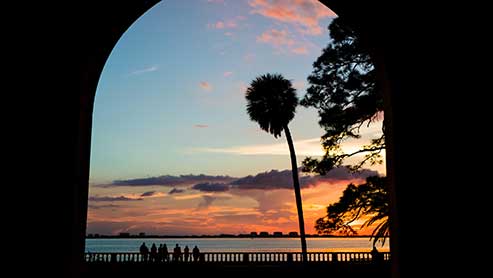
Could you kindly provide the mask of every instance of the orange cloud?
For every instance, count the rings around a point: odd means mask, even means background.
[[[206,91],[210,91],[212,90],[212,86],[209,82],[203,81],[202,80],[199,84],[199,85],[202,89]]]
[[[300,47],[299,47],[291,49],[292,52],[296,54],[307,54],[308,52],[307,48],[303,46],[302,46]]]
[[[159,191],[159,187],[150,185],[144,188],[140,187],[119,187],[115,188],[91,187],[91,196],[113,196],[96,201],[90,199],[88,215],[88,233],[115,234],[122,232],[128,232],[135,233],[142,232],[158,234],[193,235],[229,233],[233,234],[266,231],[270,233],[278,231],[285,233],[292,231],[298,231],[297,212],[293,190],[289,187],[267,189],[242,189],[238,187],[232,187],[226,192],[205,192],[193,190],[189,187],[178,194],[169,194]],[[316,233],[314,226],[316,220],[325,215],[327,205],[338,201],[343,191],[349,183],[360,184],[364,178],[340,174],[331,179],[313,179],[313,185],[302,188],[302,194],[306,231],[310,234]],[[360,234],[369,234],[373,229],[364,229]],[[139,201],[119,201],[119,200],[140,199]],[[278,179],[284,184],[290,181]],[[359,227],[361,223],[355,223],[355,227]]]
[[[317,0],[279,0],[276,1],[272,0],[252,0],[248,2],[252,9],[251,13],[263,15],[264,16],[279,21],[289,23],[296,25],[301,33],[312,35],[318,35],[322,34],[322,28],[319,24],[320,20],[326,17],[335,17],[336,14]]]

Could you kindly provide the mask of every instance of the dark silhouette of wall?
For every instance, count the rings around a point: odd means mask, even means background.
[[[17,42],[19,55],[13,55],[17,60],[17,88],[12,94],[20,98],[14,102],[7,102],[16,112],[14,118],[26,114],[27,121],[18,121],[16,132],[10,133],[15,139],[15,153],[16,160],[9,161],[18,172],[7,173],[17,179],[17,196],[23,196],[22,207],[26,210],[15,214],[8,230],[19,234],[21,239],[13,241],[16,253],[23,254],[27,238],[34,236],[37,260],[32,260],[30,268],[18,268],[19,273],[30,269],[43,270],[51,277],[78,277],[83,269],[82,260],[86,222],[92,115],[95,90],[104,64],[114,46],[125,30],[158,1],[67,1],[60,3],[35,3],[12,10],[19,14],[10,24],[16,34],[6,44]],[[457,121],[457,102],[448,101],[450,87],[442,87],[449,80],[440,77],[439,71],[448,71],[443,62],[447,59],[440,50],[447,45],[441,41],[453,27],[446,25],[454,21],[441,16],[439,24],[432,18],[440,15],[442,10],[375,1],[321,0],[340,16],[348,18],[360,30],[370,49],[379,73],[379,79],[385,91],[385,117],[388,122],[387,139],[387,169],[392,187],[392,216],[391,244],[393,276],[411,277],[435,265],[436,253],[424,254],[418,259],[411,257],[417,245],[442,247],[444,242],[436,234],[436,227],[450,223],[429,216],[446,214],[448,200],[459,200],[462,194],[448,195],[445,202],[442,190],[432,190],[443,178],[430,158],[439,158],[442,165],[453,167],[453,157],[442,143],[449,135],[442,132],[454,126],[448,123]],[[433,174],[425,179],[420,173]],[[461,172],[455,172],[455,177],[460,176]]]

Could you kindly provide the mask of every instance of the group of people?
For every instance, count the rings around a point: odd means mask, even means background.
[[[171,261],[176,262],[180,262],[182,261],[187,262],[193,260],[194,262],[198,262],[200,257],[200,249],[196,246],[194,247],[191,254],[188,246],[184,247],[183,254],[180,245],[178,244],[174,247],[171,260],[169,255],[168,249],[166,244],[162,244],[158,247],[153,243],[150,250],[146,245],[144,241],[140,247],[140,253],[142,256],[144,262],[169,262]]]

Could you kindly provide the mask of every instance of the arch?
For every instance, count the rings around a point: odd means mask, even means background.
[[[80,270],[83,256],[87,207],[92,118],[93,104],[98,80],[104,65],[111,51],[126,29],[142,15],[160,0],[136,1],[114,1],[95,3],[80,0],[78,15],[71,18],[69,24],[77,27],[73,32],[72,37],[77,45],[69,55],[75,63],[66,75],[71,77],[70,86],[75,92],[66,101],[69,110],[65,127],[70,138],[65,149],[66,168],[69,173],[69,186],[65,186],[60,193],[65,198],[58,207],[68,209],[58,225],[61,231],[67,232],[68,236],[63,237],[66,254],[62,263],[67,267],[65,271],[75,277]],[[404,77],[409,70],[404,68],[401,62],[408,62],[399,51],[405,47],[403,36],[398,34],[391,39],[388,24],[405,24],[404,20],[387,12],[390,7],[397,15],[406,13],[402,9],[373,1],[325,0],[319,0],[334,11],[341,17],[345,17],[360,29],[367,43],[379,73],[379,78],[384,87],[385,97],[385,116],[388,121],[387,136],[387,173],[391,181],[393,214],[391,243],[393,270],[394,277],[397,277],[403,268],[409,269],[413,266],[404,264],[401,254],[410,248],[413,243],[408,232],[404,234],[402,229],[397,229],[398,223],[404,223],[413,216],[406,214],[402,208],[409,207],[409,203],[404,199],[402,195],[417,195],[405,187],[415,181],[412,177],[414,172],[406,168],[411,164],[405,160],[412,156],[417,147],[405,149],[404,132],[396,128],[408,124],[403,115],[409,110],[404,103],[412,99],[403,97],[412,89],[402,86],[410,81]],[[412,227],[405,226],[406,231],[414,231]]]

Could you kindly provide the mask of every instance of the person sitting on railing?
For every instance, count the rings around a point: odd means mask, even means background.
[[[193,261],[196,262],[199,260],[200,252],[198,247],[196,246],[195,246],[192,251]]]
[[[144,241],[140,247],[140,253],[142,257],[144,262],[147,262],[148,258],[149,250],[147,246],[146,247],[145,243]]]

